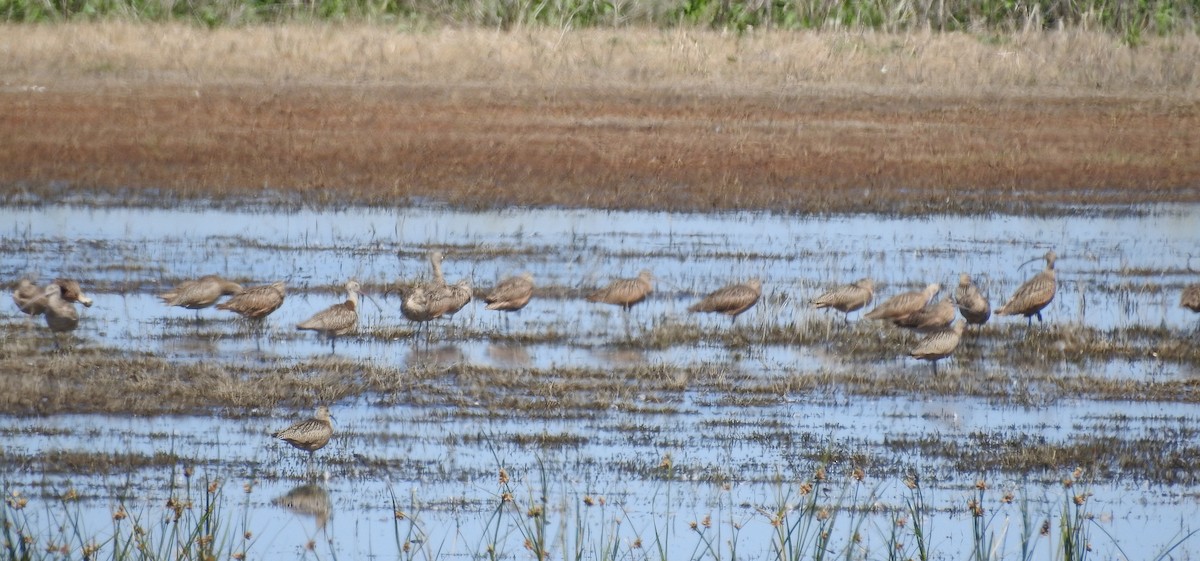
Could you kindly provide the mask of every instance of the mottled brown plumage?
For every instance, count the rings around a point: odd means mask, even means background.
[[[78,302],[90,307],[93,301],[83,295],[78,284],[71,280],[58,279],[44,289],[44,307],[42,313],[49,328],[54,332],[64,332],[71,331],[77,328],[79,321],[78,311],[74,304]]]
[[[485,296],[486,309],[500,311],[515,312],[525,307],[531,299],[534,289],[533,274],[526,272],[519,276],[508,278],[499,283],[490,293]]]
[[[904,318],[920,310],[928,304],[930,300],[940,289],[940,284],[934,283],[928,285],[921,291],[905,292],[892,297],[876,307],[863,316],[868,319],[876,319],[893,321]]]
[[[822,294],[810,302],[813,308],[832,308],[844,313],[847,323],[849,313],[861,309],[873,299],[874,289],[874,281],[869,278],[862,278],[850,284],[840,286]]]
[[[451,316],[461,310],[472,298],[472,290],[469,281],[464,279],[459,281],[453,285],[444,285],[433,289],[428,292],[428,311],[436,317]]]
[[[927,333],[944,329],[953,322],[956,314],[954,305],[946,298],[934,303],[927,304],[919,310],[907,316],[894,319],[893,323],[898,326],[910,329],[923,333]]]
[[[78,302],[90,307],[94,301],[84,295],[78,282],[71,279],[59,278],[45,287],[39,287],[29,279],[21,279],[13,295],[14,304],[23,312],[32,316],[44,314],[49,303],[48,290],[52,287],[57,287],[57,294],[64,301],[70,303]]]
[[[409,320],[415,322],[427,322],[439,317],[430,310],[429,303],[429,294],[426,288],[418,285],[411,288],[408,293],[403,295],[401,307],[402,314]]]
[[[287,428],[274,433],[274,437],[284,441],[293,446],[309,453],[310,463],[315,451],[325,446],[333,435],[332,419],[329,408],[322,404],[316,410],[313,418],[295,423]]]
[[[252,287],[236,294],[226,301],[216,306],[217,310],[225,310],[234,312],[245,318],[255,320],[261,320],[279,308],[284,301],[286,294],[286,288],[283,280],[271,284]]]
[[[1046,269],[1031,278],[1021,285],[1007,303],[994,312],[998,315],[1022,315],[1026,317],[1030,326],[1034,315],[1042,322],[1041,310],[1045,308],[1052,300],[1056,293],[1056,273],[1054,267],[1056,256],[1055,252],[1050,250],[1041,258],[1046,260]]]
[[[349,334],[356,330],[358,321],[358,297],[360,290],[359,282],[351,280],[344,285],[348,295],[346,301],[329,307],[297,325],[297,330],[312,330],[331,340],[331,353],[335,351],[337,337]]]
[[[689,312],[716,313],[725,314],[731,318],[731,323],[736,320],[737,316],[756,304],[761,295],[762,287],[760,279],[755,278],[743,283],[728,285],[709,294],[703,299],[688,308]]]
[[[12,294],[13,302],[21,312],[34,316],[40,315],[45,309],[46,300],[43,296],[45,289],[37,285],[28,279],[21,278],[16,289]]]
[[[182,282],[171,291],[158,295],[166,305],[182,307],[187,309],[198,310],[213,306],[221,296],[236,294],[243,291],[242,285],[225,279],[217,275],[206,275],[197,279]]]
[[[1194,312],[1200,312],[1200,284],[1195,284],[1185,287],[1182,293],[1180,302],[1180,306],[1188,309]]]
[[[987,322],[991,314],[991,309],[989,301],[979,290],[967,273],[960,273],[959,282],[954,294],[954,298],[960,313],[969,325],[982,325]]]
[[[636,278],[617,279],[605,287],[595,291],[586,297],[588,301],[610,304],[620,306],[627,310],[638,303],[644,301],[654,288],[652,284],[653,278],[652,273],[648,270],[642,270]]]
[[[917,359],[930,361],[935,375],[937,374],[936,362],[953,354],[959,344],[966,322],[960,319],[951,326],[933,332],[920,339],[909,355]]]

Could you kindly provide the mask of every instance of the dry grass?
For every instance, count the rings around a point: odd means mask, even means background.
[[[416,204],[431,198],[462,206],[541,205],[698,210],[751,208],[791,211],[973,212],[1046,210],[1050,204],[1200,200],[1200,115],[1198,110],[1200,42],[1194,35],[1155,39],[1135,50],[1104,34],[1065,32],[981,38],[963,34],[753,33],[742,37],[690,30],[495,31],[448,29],[416,34],[369,26],[311,26],[202,30],[181,25],[99,24],[3,27],[0,31],[0,180],[6,201],[68,200],[95,203],[95,195],[115,195],[117,203],[162,205],[177,199],[297,203]]]

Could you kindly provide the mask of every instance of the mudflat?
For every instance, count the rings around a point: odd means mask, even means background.
[[[100,23],[5,27],[0,35],[0,72],[0,204],[53,201],[160,205],[178,202],[409,205],[435,201],[466,209],[516,205],[699,211],[754,209],[788,212],[859,212],[910,213],[1049,212],[1073,203],[1123,204],[1200,201],[1200,79],[1200,42],[1194,37],[1158,38],[1134,49],[1107,35],[1068,31],[988,38],[962,34],[756,33],[737,35],[691,30],[447,30],[405,32],[378,26],[297,25],[208,30],[173,24]]]

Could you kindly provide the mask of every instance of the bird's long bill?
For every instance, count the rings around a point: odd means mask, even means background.
[[[1018,270],[1031,263],[1032,263],[1046,259],[1042,256],[1038,256],[1040,257],[1035,257],[1022,263],[1018,268]]]
[[[364,292],[359,292],[360,295],[370,300],[381,312],[385,310],[382,307],[371,295]]]
[[[86,307],[91,307],[93,303],[93,300],[85,296],[81,295],[77,300]]]

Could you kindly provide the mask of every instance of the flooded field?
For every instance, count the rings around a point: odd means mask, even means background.
[[[1093,557],[1104,559],[1151,557],[1182,540],[1172,558],[1200,558],[1200,538],[1187,539],[1200,512],[1198,316],[1178,306],[1182,288],[1200,280],[1197,205],[1163,205],[1136,209],[1087,208],[1048,217],[711,214],[512,209],[480,212],[420,209],[273,212],[56,207],[0,209],[0,279],[75,277],[95,302],[60,348],[41,321],[31,322],[6,301],[3,316],[3,488],[29,497],[33,519],[49,537],[68,515],[102,540],[115,531],[112,513],[121,507],[144,525],[162,524],[168,497],[205,495],[212,479],[231,524],[222,538],[249,557],[532,558],[539,547],[553,558],[773,558],[783,534],[810,545],[827,529],[829,553],[856,559],[908,558],[922,540],[935,559],[967,559],[986,535],[994,558],[1053,557],[1071,512],[1083,517]],[[962,271],[973,275],[995,309],[1038,270],[1048,248],[1058,253],[1058,295],[1030,329],[1022,317],[994,317],[937,369],[907,356],[919,336],[860,316],[813,310],[807,302],[829,288],[867,276],[876,281],[876,302],[937,281],[948,298]],[[288,297],[260,330],[225,311],[167,308],[155,297],[180,282],[213,272],[249,286],[286,280]],[[447,281],[471,280],[476,299],[458,314],[417,331],[399,312],[401,293],[431,277],[427,254],[442,250]],[[294,325],[345,297],[339,287],[352,278],[365,288],[358,332],[331,345]],[[332,408],[336,434],[309,467],[306,454],[270,438],[270,433],[308,416],[319,402]],[[688,314],[687,307],[713,289],[752,277],[763,279],[763,299],[738,319]],[[583,300],[594,289],[643,269],[654,272],[654,293],[630,311]],[[484,309],[482,297],[501,277],[531,271],[538,289],[526,309],[506,317]],[[973,517],[972,499],[986,510]]]

